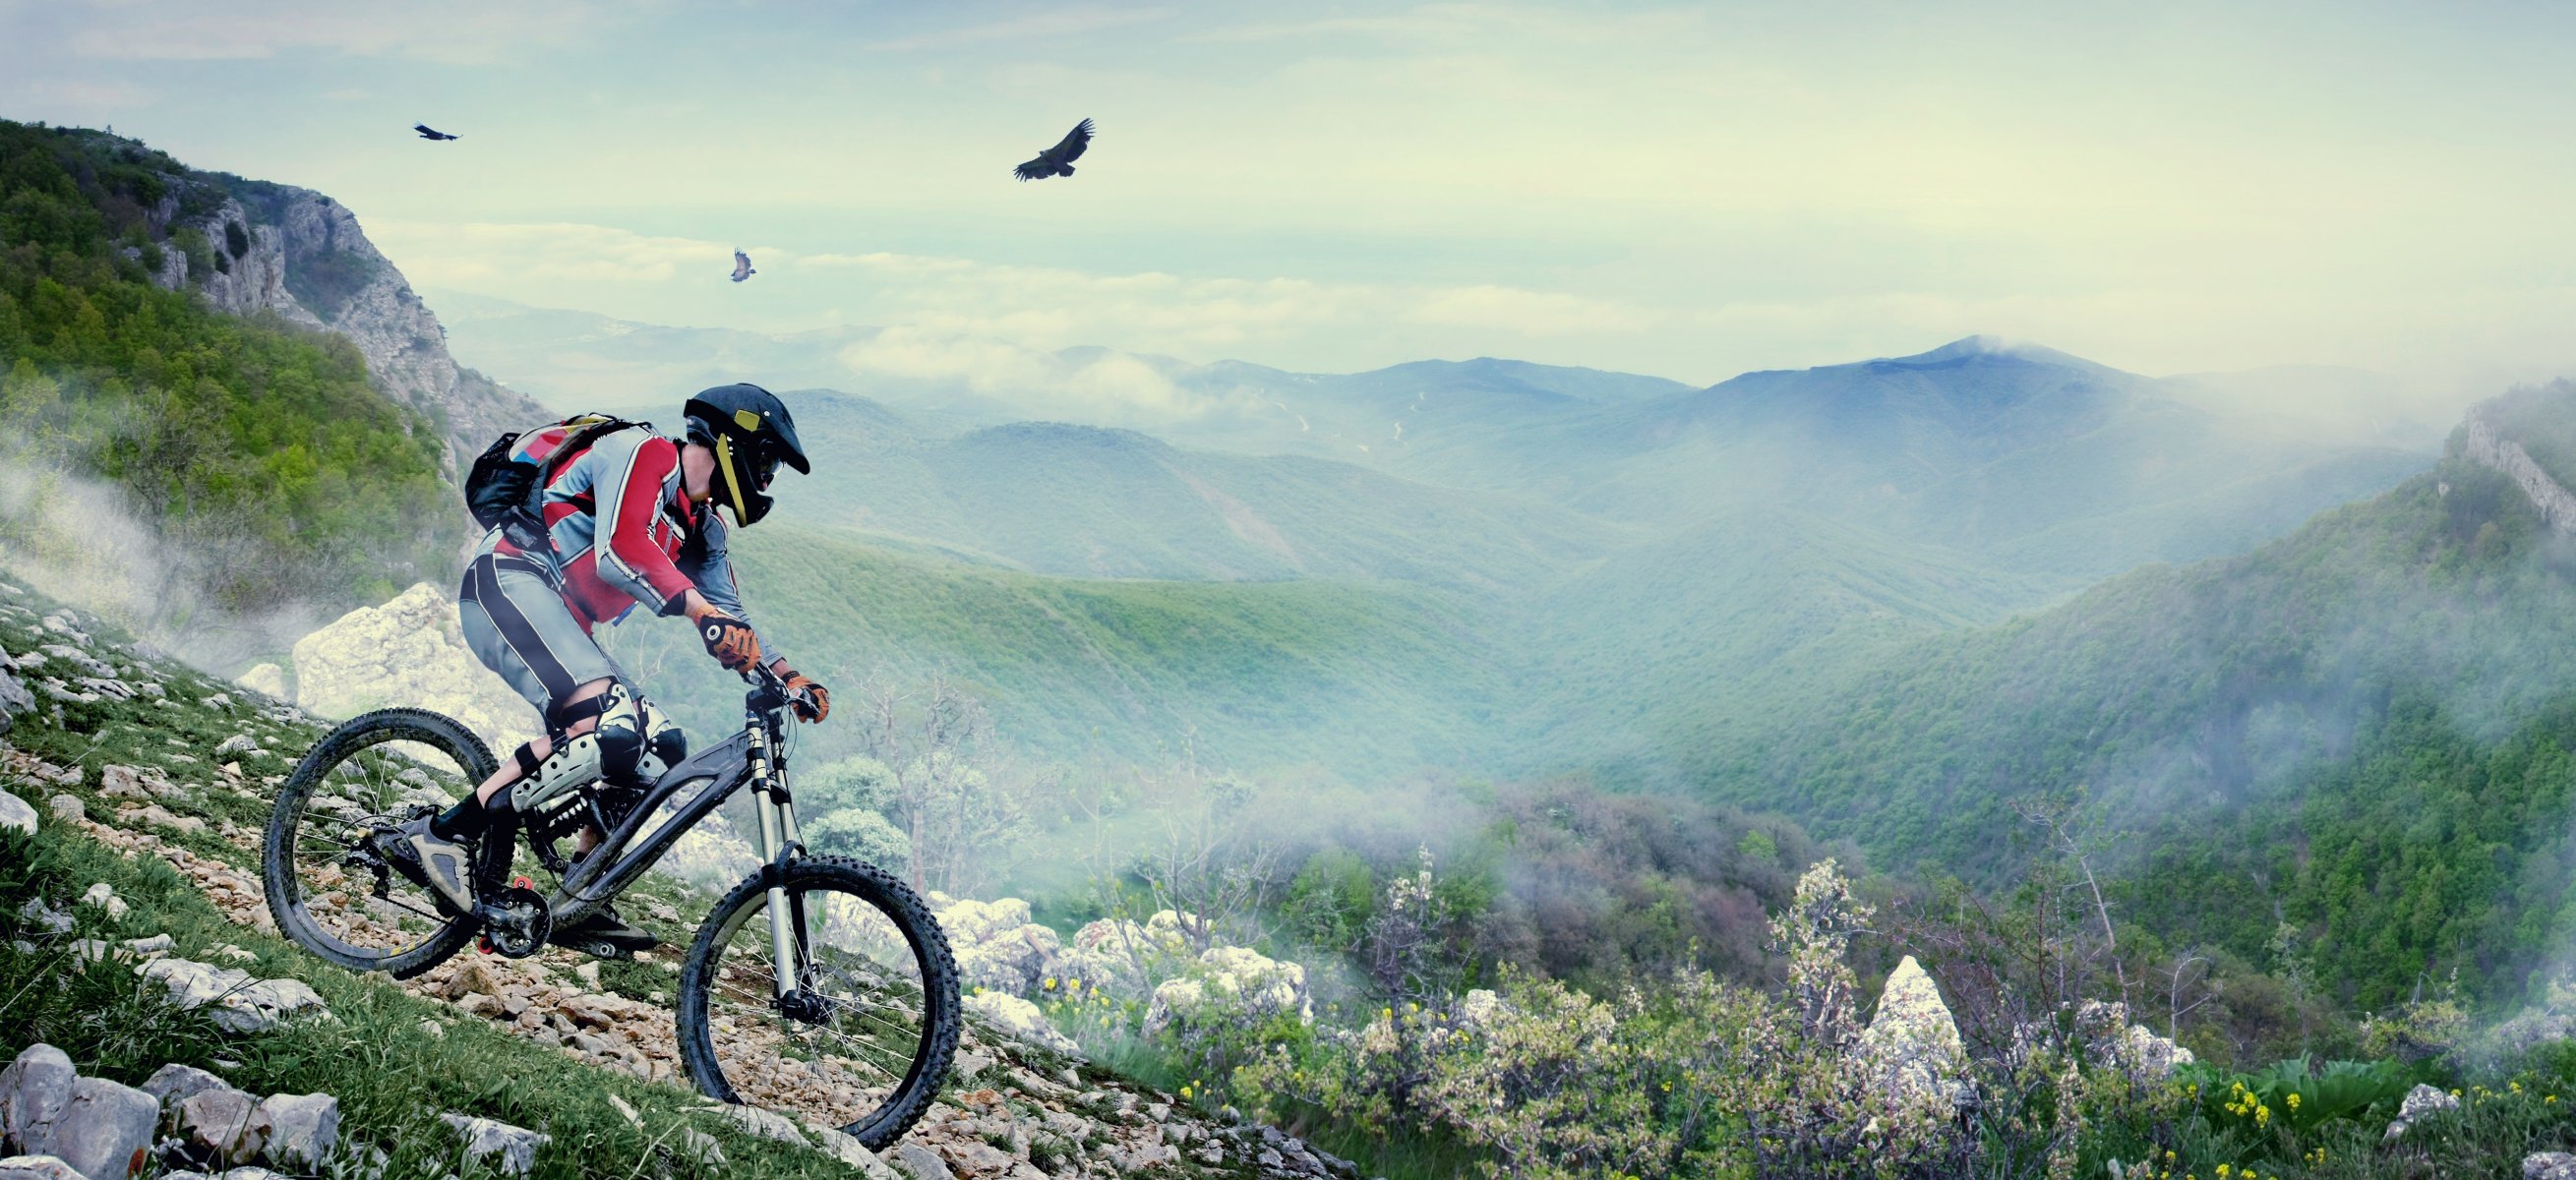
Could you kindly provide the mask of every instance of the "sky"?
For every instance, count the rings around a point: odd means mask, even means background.
[[[342,201],[415,286],[657,323],[789,332],[840,324],[884,325],[959,357],[1082,345],[1336,373],[1425,358],[1494,355],[1714,382],[1739,372],[1908,354],[1975,332],[2029,341],[2147,374],[2323,363],[2480,384],[2576,372],[2576,85],[2576,6],[2479,3],[1809,3],[1348,5],[455,3],[0,1],[0,118],[116,128],[200,167],[309,187]],[[1008,171],[1088,116],[1100,133],[1073,176],[1022,185]],[[739,286],[725,279],[738,245],[760,272]],[[418,120],[463,137],[430,144],[407,131]]]

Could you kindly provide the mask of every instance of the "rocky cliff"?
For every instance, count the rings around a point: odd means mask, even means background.
[[[455,456],[478,454],[494,435],[551,417],[541,405],[457,364],[446,348],[444,329],[397,269],[368,240],[347,206],[312,190],[209,173],[191,173],[151,212],[157,233],[175,239],[191,231],[210,248],[192,259],[189,249],[166,249],[154,281],[169,289],[192,285],[217,307],[242,316],[270,311],[298,325],[333,331],[359,348],[380,391],[437,421]]]
[[[2505,474],[2521,488],[2552,530],[2563,534],[2576,534],[2576,496],[2553,480],[2518,443],[2501,436],[2485,418],[2472,414],[2466,425],[2463,449],[2468,458]]]

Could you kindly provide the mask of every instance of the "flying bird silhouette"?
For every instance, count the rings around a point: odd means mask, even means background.
[[[1038,157],[1017,166],[1014,171],[1015,176],[1022,181],[1074,175],[1075,169],[1070,165],[1083,154],[1094,132],[1094,122],[1086,117],[1057,144],[1041,152]]]
[[[733,282],[740,283],[757,272],[750,266],[750,261],[745,253],[738,249],[734,251],[735,264],[731,277]]]
[[[435,141],[457,139],[461,136],[440,132],[424,124],[416,124],[414,130],[420,133],[421,138]]]

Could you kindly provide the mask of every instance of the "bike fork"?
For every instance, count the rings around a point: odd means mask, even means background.
[[[801,847],[790,794],[767,773],[763,765],[754,789],[759,830],[759,848],[768,872],[767,908],[775,971],[774,986],[777,998],[783,1001],[800,988],[806,968],[802,951],[808,944],[807,918],[800,899],[792,906],[784,885],[785,851]],[[766,763],[765,751],[755,751],[755,757]]]

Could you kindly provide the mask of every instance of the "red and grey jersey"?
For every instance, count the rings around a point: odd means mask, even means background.
[[[494,528],[484,539],[482,550],[534,558],[553,567],[563,598],[586,631],[600,622],[614,622],[639,603],[656,614],[676,611],[675,602],[692,586],[713,604],[749,622],[728,556],[727,525],[711,505],[691,504],[685,496],[677,442],[638,425],[598,437],[560,466],[544,490],[541,507],[552,553],[529,553]],[[534,463],[551,462],[554,450],[579,428],[556,425],[527,432],[512,450],[517,458]],[[768,635],[761,635],[762,652],[773,653]]]

